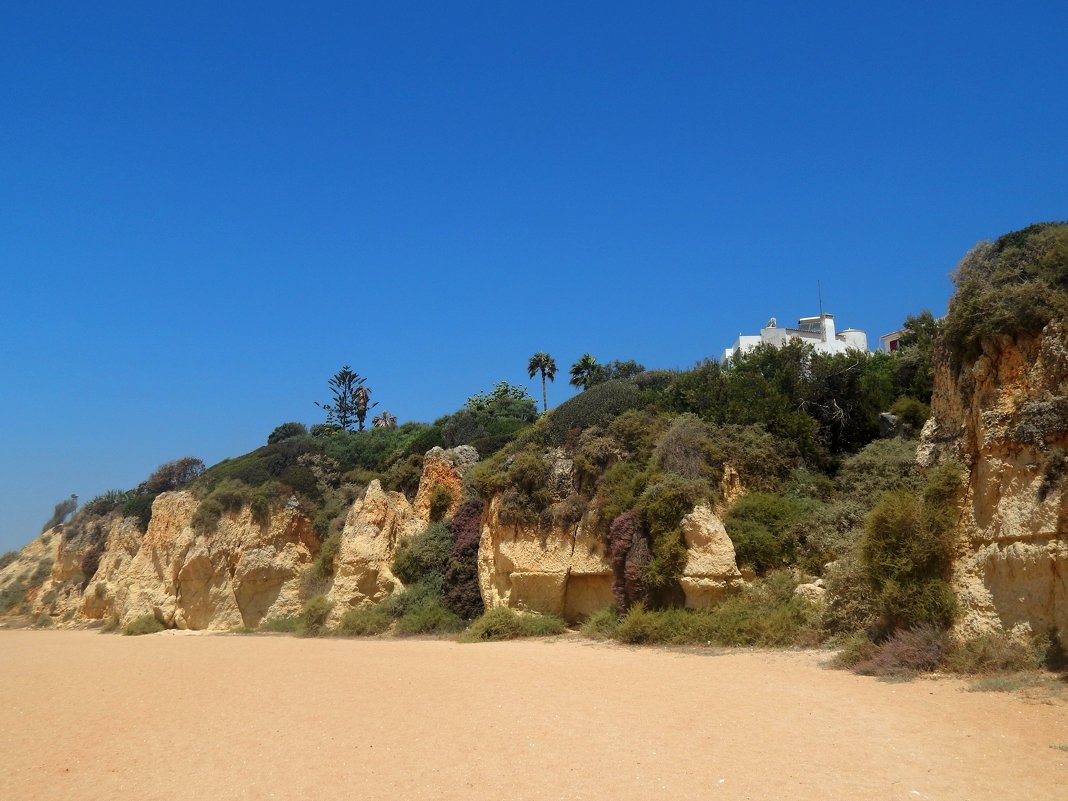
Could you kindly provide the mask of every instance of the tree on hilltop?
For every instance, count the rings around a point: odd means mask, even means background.
[[[571,378],[568,383],[583,390],[583,391],[594,383],[596,375],[600,368],[594,356],[587,352],[571,366],[570,371]]]
[[[547,400],[546,379],[553,382],[557,371],[557,366],[554,359],[548,353],[542,352],[537,352],[530,359],[528,363],[528,377],[533,378],[535,374],[540,372],[543,392],[543,412],[547,411]]]
[[[355,424],[363,432],[367,411],[377,405],[370,403],[371,389],[365,386],[366,379],[353,371],[350,366],[344,365],[336,374],[329,379],[328,383],[334,399],[325,403],[316,402],[317,406],[326,412],[328,425],[336,425],[346,431],[352,431]]]

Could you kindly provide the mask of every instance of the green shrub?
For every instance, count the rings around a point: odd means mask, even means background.
[[[961,482],[961,467],[948,462],[931,472],[920,496],[904,489],[883,494],[867,518],[861,551],[869,582],[876,594],[876,604],[886,629],[891,632],[927,624],[944,629],[950,625],[956,613],[956,599],[947,581],[950,566],[957,511],[956,498]]]
[[[26,593],[29,588],[26,580],[16,580],[8,583],[0,592],[0,614],[6,614],[20,607],[26,601]]]
[[[0,555],[0,570],[6,567],[18,558],[18,552],[14,551],[8,551]]]
[[[580,491],[588,493],[594,489],[598,480],[610,466],[620,461],[623,455],[623,447],[618,441],[597,427],[583,431],[572,454],[573,464],[573,474],[576,486]]]
[[[445,573],[453,546],[453,538],[447,526],[440,522],[433,522],[428,525],[424,531],[399,543],[395,551],[392,566],[392,573],[405,584],[424,583],[431,584],[440,589],[443,585]]]
[[[670,472],[691,480],[709,479],[714,477],[718,480],[722,470],[714,471],[712,465],[714,457],[714,448],[709,426],[694,414],[687,413],[676,417],[657,440],[651,457],[654,466],[665,472]]]
[[[826,502],[832,500],[836,493],[834,482],[828,476],[802,468],[798,468],[791,471],[780,491],[785,495],[822,501]]]
[[[498,607],[489,610],[471,624],[461,639],[466,642],[499,641],[526,637],[549,636],[563,633],[566,629],[566,623],[558,617],[550,615],[520,614],[507,607]]]
[[[189,456],[165,463],[159,466],[138,489],[139,492],[148,492],[158,494],[183,488],[198,478],[204,471],[204,463],[198,458]]]
[[[249,505],[252,518],[258,525],[265,526],[269,523],[270,505],[266,488],[254,489],[236,479],[226,479],[219,482],[200,504],[192,517],[191,524],[194,530],[199,534],[213,531],[224,514],[239,512],[244,506]]]
[[[285,468],[278,477],[279,481],[301,495],[316,501],[322,497],[322,492],[315,474],[306,466],[302,464],[292,464]]]
[[[609,521],[628,510],[635,507],[651,475],[632,462],[622,462],[613,465],[606,471],[597,484],[597,496],[600,500],[601,509],[603,518]]]
[[[747,494],[734,503],[726,517],[725,526],[733,544],[739,564],[750,567],[762,573],[770,569],[793,563],[798,544],[796,526],[820,507],[819,503],[806,498],[757,492]]]
[[[340,532],[343,527],[347,511],[347,504],[334,493],[329,493],[316,511],[312,526],[317,536],[322,540]]]
[[[152,505],[157,495],[151,492],[140,492],[133,495],[123,504],[122,511],[123,518],[135,518],[139,528],[142,533],[146,532],[151,519]]]
[[[974,361],[982,352],[982,343],[1006,335],[1012,337],[1037,333],[1051,320],[1068,318],[1068,223],[1041,223],[1003,236],[993,243],[981,243],[966,255],[953,275],[956,289],[943,324],[940,345],[947,350],[956,369]]]
[[[1006,673],[1041,669],[1044,665],[1052,644],[1048,635],[1025,639],[998,632],[983,634],[973,638],[952,641],[945,658],[945,666],[948,670],[962,674],[979,674]]]
[[[444,607],[439,596],[434,598],[432,602],[427,602],[412,606],[397,620],[397,629],[400,634],[412,634],[450,633],[462,630],[464,626],[463,621],[456,615]]]
[[[403,590],[395,591],[384,599],[381,604],[385,612],[393,618],[398,619],[421,607],[438,604],[441,597],[441,587],[434,581],[412,583],[406,586]]]
[[[273,618],[261,621],[258,628],[262,631],[277,633],[291,633],[295,634],[300,633],[302,624],[300,616],[289,616],[287,617]]]
[[[453,502],[453,497],[448,488],[440,484],[437,484],[432,488],[429,507],[429,520],[432,522],[439,522],[444,518]]]
[[[864,632],[856,632],[844,638],[840,643],[837,651],[830,661],[830,666],[839,669],[852,669],[860,664],[870,662],[878,652],[878,647]]]
[[[882,493],[896,489],[917,490],[923,485],[923,478],[916,464],[916,442],[897,438],[875,440],[858,453],[843,460],[836,479],[839,495],[846,497],[863,506],[870,509]]]
[[[220,502],[216,499],[208,498],[201,502],[194,513],[191,519],[191,525],[194,530],[199,533],[214,531],[219,521],[224,513],[224,509]]]
[[[373,636],[386,632],[392,624],[392,619],[381,605],[366,605],[347,610],[342,617],[335,633],[344,636]]]
[[[463,409],[449,417],[442,429],[442,439],[446,448],[452,448],[460,445],[469,444],[487,435],[486,429],[476,413],[467,409]]]
[[[411,499],[416,495],[423,471],[423,454],[409,454],[391,465],[383,480],[383,486],[388,490],[401,492]]]
[[[278,442],[296,437],[304,436],[308,433],[307,428],[303,423],[295,422],[288,422],[280,425],[275,428],[268,437],[267,442],[268,445],[274,444]]]
[[[739,425],[728,424],[715,427],[712,431],[712,462],[715,477],[721,475],[725,464],[729,463],[738,473],[746,489],[760,491],[775,491],[800,463],[800,456],[797,445],[792,441],[772,435],[762,424]]]
[[[123,629],[123,635],[134,636],[157,633],[168,628],[152,614],[145,614],[128,623]]]
[[[620,615],[612,608],[608,607],[597,611],[591,615],[581,627],[581,633],[591,639],[602,640],[615,638],[621,621]]]
[[[327,619],[332,608],[332,604],[326,596],[322,594],[312,596],[306,601],[301,612],[301,624],[299,633],[303,636],[308,636],[312,637],[321,635],[324,631]]]
[[[893,403],[889,411],[897,417],[898,423],[902,426],[905,433],[913,436],[918,435],[930,414],[930,406],[914,398],[903,396]]]
[[[650,540],[651,559],[644,569],[643,579],[660,603],[669,603],[677,599],[678,581],[685,566],[686,552],[679,526],[683,517],[691,511],[697,503],[707,499],[711,493],[707,485],[702,482],[687,480],[674,474],[665,474],[646,487],[638,501],[637,507]]]
[[[331,532],[321,543],[320,548],[312,564],[311,572],[318,578],[327,579],[335,573],[335,560],[340,549],[341,537],[339,532]]]
[[[863,531],[863,523],[868,510],[847,497],[829,503],[815,504],[786,531],[786,537],[796,543],[794,560],[796,565],[812,575],[822,575],[827,564],[855,553]]]
[[[99,494],[83,505],[81,514],[94,517],[106,515],[124,506],[127,501],[132,497],[133,493],[122,490],[112,490]]]
[[[849,553],[837,559],[827,574],[826,581],[827,595],[823,612],[822,625],[826,633],[833,635],[850,635],[873,628],[879,615],[877,599],[873,594],[866,569],[859,556]]]
[[[697,611],[675,608],[651,611],[639,606],[632,607],[620,622],[614,636],[621,641],[636,644],[653,644],[781,647],[786,646],[813,646],[819,641],[818,614],[810,605],[792,594],[797,582],[787,573],[774,573],[762,582],[756,582],[745,591],[728,597],[708,610]]]
[[[548,432],[552,444],[561,445],[573,431],[580,431],[594,426],[604,428],[608,426],[614,418],[626,411],[640,406],[641,402],[639,389],[633,382],[625,380],[616,380],[593,386],[570,399],[553,410],[548,419]]]
[[[648,411],[636,409],[630,409],[615,417],[607,428],[610,437],[621,444],[630,455],[634,462],[643,464],[649,460],[654,444],[668,426],[670,419],[669,414],[658,414]]]

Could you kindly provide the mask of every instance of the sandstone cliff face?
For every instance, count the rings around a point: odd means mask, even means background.
[[[193,629],[227,629],[257,625],[264,619],[287,616],[300,612],[300,574],[310,562],[319,545],[307,518],[291,507],[275,510],[267,527],[253,522],[250,509],[222,517],[215,531],[198,535],[189,524],[199,502],[189,492],[170,492],[156,497],[149,529],[142,535],[135,521],[115,516],[105,521],[106,533],[98,568],[87,585],[81,567],[86,548],[78,549],[61,535],[52,538],[53,564],[51,574],[34,596],[33,611],[66,620],[116,618],[122,625],[150,613],[169,626]]]
[[[167,625],[184,629],[214,629],[255,628],[262,621],[299,615],[306,597],[305,574],[322,545],[295,501],[272,511],[267,526],[254,522],[250,508],[224,515],[212,532],[197,533],[190,524],[200,502],[189,492],[169,492],[156,497],[148,530],[142,534],[135,520],[113,516],[93,521],[89,532],[58,526],[27,545],[14,562],[0,571],[0,588],[38,586],[30,592],[30,612],[64,622],[116,619],[121,626],[149,613]],[[326,590],[334,606],[331,619],[336,622],[347,608],[367,602],[377,602],[403,586],[389,571],[396,546],[427,526],[434,487],[443,486],[452,497],[449,514],[460,504],[464,471],[478,459],[476,450],[466,446],[447,451],[437,448],[426,455],[423,475],[415,500],[410,503],[403,494],[384,491],[378,481],[373,481],[362,498],[351,506],[341,535],[335,573]],[[99,564],[89,579],[82,570],[91,549]]]
[[[572,621],[612,604],[612,568],[596,510],[589,511],[576,523],[568,525],[553,524],[543,529],[537,523],[527,524],[502,521],[500,514],[500,498],[495,498],[490,503],[483,519],[478,561],[480,591],[487,609],[499,606],[556,615]]]
[[[501,606],[560,616],[570,621],[581,619],[600,609],[613,605],[613,570],[597,509],[589,509],[577,523],[542,526],[537,523],[516,523],[500,519],[500,499],[493,499],[483,520],[478,563],[480,588],[486,609]],[[707,506],[699,506],[683,519],[682,528],[688,559],[680,582],[689,608],[707,608],[744,583],[736,563],[734,548],[719,518]]]
[[[1068,456],[1068,323],[1055,320],[1039,336],[985,343],[980,359],[955,377],[948,364],[937,365],[931,418],[923,429],[918,456],[921,466],[930,466],[942,459],[955,458],[967,468],[968,476],[953,578],[965,612],[959,625],[965,635],[1000,629],[1040,633],[1055,629],[1064,637],[1068,632]]]
[[[435,487],[442,486],[453,497],[447,514],[454,513],[462,499],[462,486],[464,471],[478,460],[477,450],[467,445],[448,450],[434,448],[425,455],[422,478],[414,500],[411,504],[402,493],[384,491],[378,480],[372,480],[363,497],[355,502],[347,515],[335,564],[335,573],[328,595],[333,605],[328,623],[336,623],[347,609],[370,603],[377,603],[393,592],[403,589],[402,583],[392,573],[390,568],[397,545],[421,532],[429,523],[431,498]]]
[[[111,579],[113,610],[123,625],[149,612],[171,626],[194,629],[225,629],[258,625],[263,619],[285,617],[300,612],[300,575],[320,546],[306,517],[289,506],[274,510],[266,527],[254,522],[249,508],[222,517],[214,532],[198,535],[189,524],[198,504],[196,498],[184,491],[160,495],[153,505],[152,520],[138,550],[126,566]]]
[[[744,582],[737,565],[734,547],[720,518],[706,506],[698,506],[683,519],[681,526],[685,545],[687,549],[687,559],[680,582],[685,596],[687,607],[697,609],[709,607],[719,601],[730,591],[741,588]]]

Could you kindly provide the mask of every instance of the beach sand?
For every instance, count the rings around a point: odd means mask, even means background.
[[[83,631],[0,631],[0,800],[21,801],[296,799],[845,799],[1068,799],[1068,751],[1068,710],[1063,701],[1039,703],[1009,694],[965,692],[965,683],[949,679],[888,683],[820,667],[827,654],[812,652],[730,651],[705,653],[630,648],[573,638],[467,645],[431,640],[353,640],[179,633],[126,638]]]

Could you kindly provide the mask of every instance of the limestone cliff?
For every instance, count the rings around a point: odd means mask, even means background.
[[[332,607],[329,623],[337,622],[346,609],[368,603],[375,603],[403,587],[390,568],[396,548],[400,543],[422,531],[430,520],[431,499],[435,487],[444,487],[453,499],[446,513],[452,514],[462,501],[462,484],[465,471],[478,460],[477,450],[467,445],[448,450],[434,448],[425,455],[422,476],[414,501],[410,502],[401,492],[385,492],[378,480],[371,481],[363,497],[355,502],[348,512],[342,533],[333,579],[328,594]]]
[[[15,561],[0,570],[0,592],[28,600],[28,612],[60,622],[115,619],[121,626],[149,613],[167,625],[185,629],[229,629],[258,626],[262,621],[299,615],[309,590],[308,571],[322,544],[295,498],[271,511],[268,524],[257,523],[250,508],[224,514],[211,531],[198,531],[191,525],[200,501],[191,492],[162,493],[154,500],[149,528],[142,534],[137,520],[115,514],[53,528],[26,546]],[[389,570],[397,544],[426,527],[435,487],[441,486],[451,495],[450,514],[460,504],[464,471],[478,459],[475,449],[465,446],[447,451],[437,448],[426,454],[422,479],[413,503],[400,493],[385,492],[376,480],[350,508],[340,539],[334,574],[325,589],[334,605],[334,621],[349,607],[380,600],[402,586]]]
[[[426,455],[419,487],[413,501],[374,480],[349,508],[339,538],[330,578],[312,580],[310,569],[322,544],[295,498],[272,511],[266,524],[257,523],[250,508],[224,514],[213,529],[198,531],[192,523],[200,501],[187,491],[163,493],[155,499],[148,529],[142,534],[136,519],[110,515],[80,526],[57,527],[25,547],[17,560],[0,571],[0,590],[9,585],[32,586],[29,611],[62,622],[115,619],[121,626],[149,614],[167,625],[185,629],[234,629],[299,614],[309,593],[324,592],[332,604],[329,623],[336,623],[348,608],[378,602],[404,587],[390,569],[398,545],[423,530],[429,522],[434,488],[443,487],[453,499],[448,512],[453,513],[463,497],[464,472],[478,459],[473,448],[463,446],[446,451],[436,447]],[[486,607],[503,606],[559,615],[575,621],[612,604],[613,573],[602,522],[595,507],[585,511],[577,521],[523,524],[503,521],[499,497],[488,504],[482,519],[478,561],[479,585]],[[681,526],[688,556],[680,583],[688,606],[702,609],[742,583],[731,543],[717,514],[702,505],[685,517]],[[573,492],[570,459],[554,453],[554,494],[564,497]]]
[[[946,359],[937,365],[931,417],[923,429],[918,455],[921,466],[930,466],[945,458],[959,459],[968,472],[953,579],[964,610],[960,627],[966,635],[998,629],[1044,633],[1052,629],[1068,634],[1068,364],[1068,322],[1054,320],[1039,335],[984,342],[982,356],[956,374]]]
[[[588,509],[577,522],[521,523],[502,519],[500,498],[495,498],[490,504],[484,517],[478,559],[480,589],[486,607],[505,606],[523,610],[559,615],[570,621],[581,619],[600,609],[613,605],[613,573],[611,559],[597,508]],[[707,506],[699,506],[684,518],[681,525],[688,558],[680,582],[688,608],[706,608],[745,583],[736,564],[734,548],[719,518]]]
[[[80,567],[84,562],[85,550],[76,550],[65,536],[54,537],[54,562],[51,573],[34,598],[34,612],[68,620],[115,618],[122,625],[149,613],[169,626],[194,629],[226,629],[258,625],[262,620],[294,614],[300,610],[300,574],[320,545],[307,518],[290,506],[275,510],[266,527],[254,522],[249,509],[223,516],[213,532],[197,533],[190,524],[199,502],[190,492],[170,492],[156,497],[148,530],[142,535],[134,519],[112,516],[105,521],[104,544],[97,569],[88,582]]]

